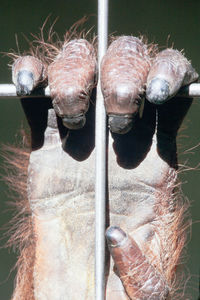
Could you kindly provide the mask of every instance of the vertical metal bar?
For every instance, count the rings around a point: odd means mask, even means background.
[[[106,114],[104,104],[103,96],[101,92],[100,83],[100,77],[99,79],[97,89],[96,116],[95,133],[96,155],[96,170],[95,193],[95,300],[105,300],[105,230],[106,208],[106,186],[107,182],[106,177],[107,164],[106,151],[106,140],[107,142],[106,133]],[[100,65],[102,58],[105,53],[107,48],[108,30],[108,0],[98,0],[98,66],[100,71]]]

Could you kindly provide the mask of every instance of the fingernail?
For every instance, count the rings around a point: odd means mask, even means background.
[[[111,132],[120,134],[124,134],[130,131],[133,125],[133,117],[121,115],[109,115],[108,121],[109,127],[111,131]]]
[[[20,70],[17,76],[17,85],[16,87],[17,93],[19,96],[24,95],[30,95],[33,89],[34,81],[33,75],[32,72],[26,70],[22,70],[21,72]]]
[[[80,116],[67,117],[63,117],[62,120],[64,126],[70,129],[80,129],[84,126],[86,122],[86,118],[85,115],[78,115]]]
[[[113,247],[117,247],[121,246],[123,242],[127,239],[127,236],[125,232],[119,227],[115,226],[110,226],[106,231],[106,235],[107,241],[109,246]]]
[[[168,99],[169,95],[169,84],[165,79],[159,78],[154,78],[150,83],[147,88],[146,93],[146,97],[148,100],[150,102],[154,104],[162,104]]]

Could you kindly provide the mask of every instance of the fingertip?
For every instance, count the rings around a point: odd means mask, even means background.
[[[153,78],[149,84],[148,84],[146,92],[146,97],[148,101],[154,104],[162,104],[168,100],[170,91],[169,86],[169,84],[165,79],[161,78]]]
[[[126,239],[127,239],[127,235],[126,234],[120,227],[116,226],[110,226],[106,231],[106,237],[108,245],[112,247],[117,247],[121,246]]]
[[[124,134],[130,131],[133,125],[133,117],[131,116],[122,115],[110,114],[108,118],[108,124],[111,131],[111,132],[120,134]]]
[[[16,89],[17,95],[22,96],[30,95],[33,89],[34,84],[34,80],[33,73],[27,70],[22,70],[18,72],[17,77],[17,82]]]
[[[74,116],[70,117],[63,117],[62,120],[64,126],[69,129],[74,129],[74,130],[83,128],[86,122],[86,118],[85,115],[81,114],[83,115]]]

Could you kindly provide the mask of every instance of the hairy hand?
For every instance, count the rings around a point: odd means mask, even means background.
[[[178,50],[166,49],[159,53],[153,45],[148,46],[139,39],[131,36],[123,36],[114,40],[103,59],[100,72],[101,85],[104,97],[110,131],[108,172],[109,176],[109,205],[108,218],[110,226],[106,233],[109,249],[113,259],[110,266],[106,290],[107,300],[143,300],[166,299],[173,296],[175,272],[186,239],[184,218],[187,208],[177,193],[177,167],[176,138],[178,130],[192,102],[191,99],[175,97],[181,87],[197,80],[198,76],[188,60]],[[35,289],[38,299],[79,299],[94,299],[93,269],[94,263],[94,145],[94,112],[96,77],[96,58],[93,46],[85,40],[79,39],[65,43],[48,67],[34,57],[26,56],[17,59],[13,66],[13,80],[20,96],[29,95],[37,86],[45,85],[47,75],[52,99],[22,99],[22,104],[31,128],[32,136],[32,152],[29,167],[28,195],[34,218],[34,236],[37,236],[35,263]],[[55,295],[54,285],[56,281],[58,288]],[[48,282],[44,280],[44,269],[46,276]]]

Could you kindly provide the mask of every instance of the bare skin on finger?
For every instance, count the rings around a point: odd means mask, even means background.
[[[39,35],[35,36],[35,41],[30,43],[31,47],[26,55],[20,56],[14,53],[7,54],[15,60],[12,66],[12,78],[19,96],[24,96],[29,95],[36,89],[41,87],[44,88],[47,84],[47,76],[53,106],[57,115],[62,118],[64,126],[70,129],[78,129],[84,127],[86,120],[86,114],[89,107],[91,95],[97,84],[97,68],[95,42],[94,38],[89,42],[84,38],[89,34],[83,30],[79,34],[77,28],[83,25],[87,18],[84,17],[72,26],[64,35],[64,41],[61,41],[51,27],[49,31],[47,42],[44,39],[44,24]],[[55,42],[55,34],[57,38]]]
[[[23,96],[30,95],[33,90],[38,87],[41,86],[45,87],[46,83],[46,70],[45,66],[42,61],[35,57],[33,56],[27,55],[25,56],[21,56],[17,58],[12,66],[12,78],[14,85],[15,83],[17,93],[19,96]]]
[[[116,39],[109,47],[101,63],[101,86],[107,113],[109,117],[109,125],[112,132],[125,133],[131,129],[134,116],[138,113],[141,102],[141,96],[143,93],[147,77],[151,64],[151,60],[150,55],[152,50],[138,38],[130,36],[123,36]]]
[[[126,235],[119,227],[111,227],[107,230],[106,235],[110,252],[113,258],[115,263],[116,273],[120,278],[130,299],[146,299],[151,300],[162,299],[166,299],[169,291],[167,284],[162,276],[156,269],[156,268],[149,263],[147,258],[142,254],[142,252],[134,240]]]
[[[147,82],[146,98],[152,103],[159,104],[163,103],[176,94],[181,87],[197,80],[199,76],[189,61],[185,58],[183,54],[177,50],[171,49],[167,49],[162,51],[156,56],[154,60],[150,71],[148,75]]]
[[[63,123],[67,128],[74,129],[82,128],[85,123],[85,115],[88,109],[91,93],[96,84],[96,55],[94,47],[86,40],[80,39],[79,39],[64,43],[63,47],[58,55],[48,68],[48,77],[52,100],[54,109],[59,116],[62,117]]]

